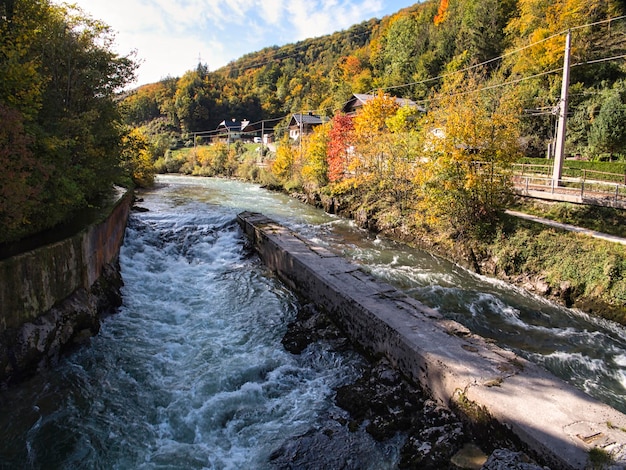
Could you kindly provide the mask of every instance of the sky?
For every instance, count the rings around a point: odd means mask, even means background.
[[[115,33],[114,51],[123,57],[136,50],[136,59],[140,64],[134,86],[156,82],[167,77],[179,77],[189,70],[195,69],[199,63],[206,64],[211,72],[248,53],[272,46],[280,46],[346,29],[353,25],[372,18],[381,18],[418,2],[417,0],[158,0],[59,0],[55,3],[66,3],[78,5],[88,15],[109,25]]]

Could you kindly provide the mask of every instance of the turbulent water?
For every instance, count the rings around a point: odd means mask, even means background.
[[[124,283],[122,308],[104,321],[101,331],[89,344],[64,359],[58,367],[0,394],[0,468],[208,468],[212,469],[271,468],[270,455],[288,439],[305,433],[329,416],[342,416],[333,403],[333,388],[357,377],[363,364],[356,354],[334,352],[328,345],[317,344],[298,356],[285,352],[280,343],[288,322],[295,317],[299,303],[245,247],[245,240],[234,218],[242,210],[259,211],[362,264],[364,268],[452,318],[539,363],[589,393],[626,412],[626,331],[617,325],[553,305],[501,283],[478,277],[438,258],[368,234],[345,221],[256,186],[231,181],[182,177],[161,177],[159,186],[146,194],[141,205],[150,211],[132,213],[120,259]],[[355,456],[354,468],[373,469],[395,468],[396,454],[362,435],[345,450]]]

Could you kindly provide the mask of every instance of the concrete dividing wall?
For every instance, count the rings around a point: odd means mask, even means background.
[[[553,468],[583,469],[588,466],[588,451],[596,446],[612,454],[617,468],[626,468],[626,416],[558,379],[543,369],[473,334],[457,322],[443,319],[439,314],[391,286],[376,280],[346,260],[311,242],[300,238],[291,231],[260,214],[246,212],[238,216],[240,224],[263,260],[288,286],[326,311],[351,339],[373,354],[385,356],[406,375],[424,387],[433,397],[445,405],[456,404],[455,408],[471,414],[478,412],[506,426],[526,444],[531,452],[538,454]]]
[[[122,243],[132,199],[132,192],[120,191],[116,202],[100,222],[93,224],[71,237],[0,261],[0,382],[10,381],[30,370],[56,359],[60,350],[68,343],[89,332],[94,333],[98,327],[98,310],[104,308],[114,289],[114,284],[119,284],[117,265],[119,250]]]

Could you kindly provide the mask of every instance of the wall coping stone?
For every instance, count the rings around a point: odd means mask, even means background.
[[[408,377],[423,386],[433,397],[446,406],[463,402],[475,404],[492,418],[507,427],[535,453],[555,468],[583,469],[588,467],[589,449],[600,448],[611,454],[614,460],[612,468],[626,468],[626,415],[599,401],[559,379],[541,367],[471,332],[461,324],[444,318],[437,312],[389,285],[374,278],[349,261],[300,236],[261,214],[249,212],[238,214],[238,221],[263,261],[282,281],[301,295],[324,309],[352,340],[371,353],[384,356]]]

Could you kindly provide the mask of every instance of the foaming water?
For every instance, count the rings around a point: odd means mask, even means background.
[[[131,215],[120,260],[124,282],[122,308],[104,321],[100,333],[86,346],[62,361],[60,366],[2,394],[0,405],[0,468],[209,468],[213,469],[270,468],[269,457],[285,440],[304,433],[331,415],[342,416],[344,412],[334,407],[333,389],[359,376],[363,363],[355,353],[336,353],[323,344],[313,345],[297,356],[285,351],[280,342],[288,322],[296,316],[297,300],[248,252],[232,206],[215,204],[206,185],[201,198],[183,184],[162,188],[146,194],[142,205],[150,211]],[[361,457],[361,468],[392,468],[393,461],[363,432],[367,450]],[[254,188],[252,200],[260,201]]]
[[[479,335],[496,340],[498,344],[542,365],[561,378],[579,387],[595,397],[626,413],[626,367],[623,360],[626,354],[626,330],[621,326],[607,320],[591,317],[581,312],[559,306],[500,281],[479,276],[431,254],[372,234],[356,227],[354,223],[314,211],[310,207],[283,200],[281,195],[278,199],[280,207],[269,205],[258,210],[338,253],[351,259],[379,278],[394,285],[427,305],[440,311],[445,317],[457,320]]]
[[[167,176],[139,204],[150,211],[132,214],[121,256],[124,303],[118,313],[106,319],[98,335],[54,369],[0,394],[0,468],[208,468],[213,469],[272,468],[267,459],[284,441],[316,428],[329,416],[345,416],[333,404],[333,388],[359,375],[362,360],[351,353],[336,353],[322,344],[311,346],[300,357],[287,353],[279,343],[288,323],[297,313],[298,301],[246,250],[244,238],[234,219],[243,210],[258,211],[362,265],[375,276],[394,285],[446,316],[542,365],[588,393],[626,412],[626,331],[619,325],[551,304],[504,283],[480,277],[436,257],[360,230],[351,222],[331,216],[288,197],[247,184],[217,179]],[[356,447],[345,449],[358,469],[393,469],[398,458],[363,433]]]
[[[626,330],[622,326],[600,318],[595,318],[578,311],[559,306],[508,284],[471,273],[451,263],[418,250],[414,250],[392,241],[377,243],[367,257],[356,251],[354,258],[376,276],[402,289],[408,294],[440,312],[446,317],[460,322],[479,335],[496,340],[499,345],[515,351],[524,357],[543,366],[558,376],[595,397],[626,413]],[[380,252],[381,256],[371,256],[372,251]],[[362,245],[360,250],[369,250]]]

